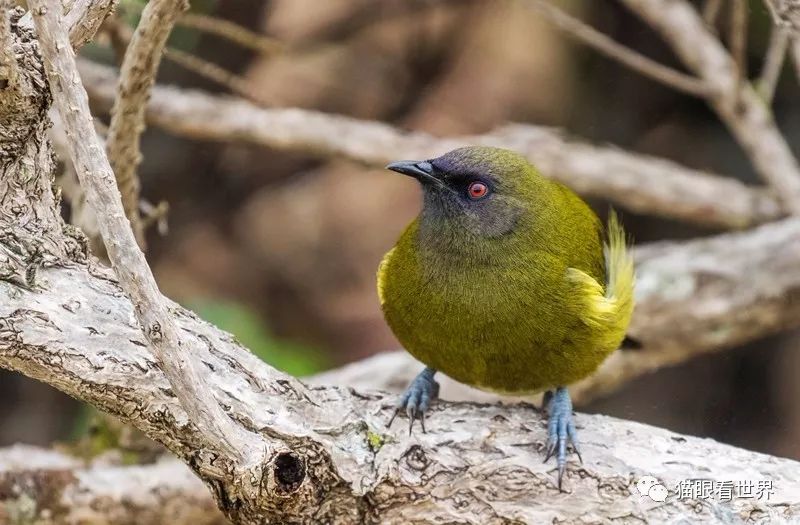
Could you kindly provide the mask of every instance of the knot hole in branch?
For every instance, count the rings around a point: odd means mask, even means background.
[[[291,493],[297,490],[305,478],[306,472],[306,468],[302,459],[292,452],[283,452],[277,455],[273,463],[273,468],[274,478],[278,486],[279,490],[285,493]]]

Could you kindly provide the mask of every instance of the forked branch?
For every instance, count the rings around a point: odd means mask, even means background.
[[[93,208],[110,260],[125,291],[135,306],[135,314],[150,348],[157,357],[175,394],[190,417],[190,421],[204,432],[212,449],[223,450],[246,466],[260,458],[259,439],[230,420],[209,391],[202,387],[204,381],[192,359],[192,348],[181,339],[173,318],[160,293],[144,256],[137,243],[124,212],[111,167],[95,132],[86,94],[76,68],[75,59],[63,21],[60,1],[30,0],[31,7],[53,99],[60,115],[67,137],[71,158],[89,203]]]

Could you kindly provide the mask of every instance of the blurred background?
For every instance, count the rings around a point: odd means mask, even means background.
[[[705,103],[646,79],[564,36],[521,1],[489,0],[205,0],[192,2],[192,12],[230,20],[276,40],[283,50],[263,56],[187,27],[176,28],[169,45],[217,64],[242,77],[254,102],[269,106],[294,106],[388,122],[397,126],[442,135],[481,133],[510,121],[561,127],[584,139],[669,158],[694,168],[706,169],[758,184],[747,159]],[[307,375],[399,347],[383,320],[374,287],[377,263],[420,208],[420,196],[414,180],[347,161],[259,148],[182,139],[150,127],[143,138],[142,195],[151,203],[168,202],[168,234],[148,230],[149,260],[164,293],[232,334],[264,360],[295,375]],[[649,423],[767,453],[800,459],[800,334],[789,333],[695,360],[646,376],[580,409]],[[86,432],[89,410],[51,388],[0,370],[0,447],[18,442],[45,445],[74,438]],[[613,1],[595,2],[560,2],[568,10],[616,40],[666,64],[681,67],[653,31]],[[797,154],[800,149],[800,96],[788,63],[775,95],[775,116]],[[676,222],[624,213],[623,220],[638,243],[715,234]],[[761,1],[751,1],[748,41],[749,70],[759,72],[769,37],[770,18]],[[158,81],[223,93],[229,89],[165,59]],[[83,53],[114,65],[113,42],[101,39]],[[122,20],[134,24],[142,3],[122,2]],[[604,214],[609,204],[596,199],[591,205]]]

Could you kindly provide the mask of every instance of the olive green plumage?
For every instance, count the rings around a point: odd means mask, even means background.
[[[633,310],[633,265],[622,230],[613,215],[606,231],[592,210],[568,188],[542,177],[523,157],[511,151],[485,147],[462,148],[423,164],[432,175],[420,174],[424,195],[423,209],[381,263],[378,274],[378,290],[386,320],[401,343],[417,359],[459,381],[479,388],[506,393],[530,393],[579,380],[593,371],[622,342]],[[483,197],[480,183],[489,188]]]

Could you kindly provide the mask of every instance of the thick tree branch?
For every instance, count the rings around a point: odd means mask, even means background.
[[[111,168],[96,135],[88,105],[88,99],[77,72],[74,54],[63,25],[59,1],[31,0],[31,6],[52,94],[66,132],[72,160],[89,203],[94,210],[110,260],[126,292],[136,306],[135,313],[151,349],[163,367],[172,387],[194,424],[206,432],[207,442],[212,448],[224,450],[245,465],[249,465],[259,458],[259,440],[229,419],[208,390],[201,387],[201,378],[192,361],[191,348],[183,343],[142,252],[139,248],[124,213]]]
[[[197,91],[155,86],[145,114],[149,122],[173,132],[199,139],[249,142],[275,148],[312,151],[320,154],[339,155],[373,165],[383,165],[399,158],[428,158],[464,144],[474,143],[507,147],[525,154],[547,175],[565,183],[585,195],[602,196],[632,210],[678,218],[708,225],[738,228],[773,219],[780,215],[780,206],[771,195],[733,180],[690,169],[670,161],[629,153],[610,147],[597,147],[569,139],[552,129],[526,125],[511,125],[481,136],[439,138],[418,132],[403,132],[385,124],[297,109],[265,109],[239,99],[218,97]],[[114,97],[115,76],[112,69],[81,60],[80,70],[93,101],[107,109]]]
[[[735,62],[716,37],[708,28],[700,15],[687,0],[622,0],[626,6],[661,34],[690,70],[694,71],[706,84],[712,87],[712,93],[708,98],[709,103],[737,140],[762,178],[774,188],[787,210],[794,214],[800,214],[800,166],[777,127],[768,108],[749,83],[740,83],[740,71]]]
[[[78,231],[63,224],[58,206],[59,196],[54,190],[51,183],[55,160],[47,139],[47,110],[50,104],[50,97],[33,29],[23,24],[23,10],[18,7],[8,11],[11,32],[5,36],[2,53],[15,64],[13,78],[0,92],[0,278],[25,286],[32,286],[41,267],[67,260],[80,260],[85,258],[86,248]]]
[[[163,459],[154,464],[138,466],[118,466],[99,463],[87,465],[77,459],[58,452],[27,446],[19,445],[0,450],[0,524],[70,524],[81,523],[171,525],[224,525],[229,523],[220,513],[206,487],[184,464],[175,459]]]
[[[144,113],[168,37],[177,19],[188,7],[188,0],[151,0],[144,8],[140,21],[126,50],[121,69],[119,84],[111,113],[111,119],[107,141],[108,156],[121,194],[123,207],[140,246],[145,247],[144,233],[139,214],[140,184],[137,169],[141,161],[139,142],[145,127]]]
[[[344,387],[307,387],[269,367],[239,346],[233,337],[218,330],[176,305],[172,309],[182,334],[198,346],[197,359],[212,372],[205,386],[225,404],[227,412],[243,425],[283,444],[283,451],[265,463],[263,491],[255,499],[236,498],[235,481],[222,475],[209,484],[227,515],[244,523],[425,523],[436,522],[487,523],[515,520],[523,523],[601,521],[627,514],[638,520],[662,522],[682,518],[693,523],[715,522],[715,506],[689,500],[656,504],[635,494],[633,484],[640,475],[656,475],[673,489],[679,480],[699,476],[720,480],[737,479],[772,479],[777,493],[770,501],[738,500],[725,507],[732,513],[757,512],[789,519],[800,516],[798,463],[601,416],[578,415],[585,464],[569,463],[566,494],[559,494],[554,484],[553,465],[541,463],[545,437],[544,422],[532,407],[436,403],[427,422],[428,433],[409,436],[404,428],[384,429],[396,397]],[[188,462],[206,480],[226,456],[207,453],[203,448],[204,437],[189,423],[162,370],[145,347],[132,307],[110,272],[95,266],[43,269],[40,288],[34,293],[0,280],[0,365],[46,382],[135,424]]]

